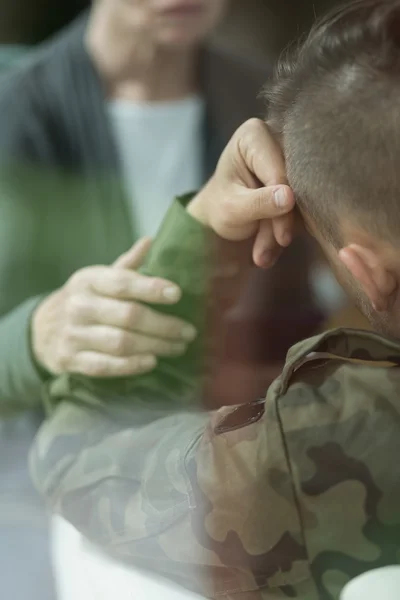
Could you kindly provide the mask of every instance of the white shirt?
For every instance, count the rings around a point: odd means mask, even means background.
[[[203,171],[203,142],[202,129],[205,106],[202,99],[198,97],[191,97],[180,101],[144,104],[136,104],[118,99],[109,104],[108,112],[119,154],[126,190],[131,201],[131,210],[135,231],[138,236],[155,234],[168,208],[175,196],[198,189],[202,185]]]
[[[181,101],[149,104],[138,104],[117,100],[109,104],[108,112],[118,151],[127,194],[131,201],[131,212],[135,233],[138,237],[155,234],[174,196],[198,189],[202,183],[203,171],[203,142],[202,129],[205,104],[199,97],[192,97]],[[113,560],[88,543],[80,533],[59,517],[53,519],[52,553],[58,600],[170,600],[189,600],[198,597],[158,577],[154,577]]]

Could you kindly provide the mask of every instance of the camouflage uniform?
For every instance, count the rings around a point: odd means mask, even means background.
[[[296,597],[304,600],[337,599],[343,586],[356,575],[370,569],[399,562],[400,516],[400,398],[400,343],[368,332],[336,330],[300,343],[289,352],[285,368],[262,401],[205,413],[183,398],[193,398],[193,372],[189,361],[184,369],[172,369],[170,361],[164,361],[152,376],[107,383],[71,376],[59,378],[44,391],[50,417],[39,434],[30,458],[35,482],[54,511],[59,512],[87,537],[116,557],[158,571],[211,598],[223,597],[238,600],[273,600]],[[176,204],[165,222],[169,235],[161,233],[150,260],[148,271],[174,278],[189,293],[194,275],[199,308],[205,289],[193,268],[204,256],[204,231]],[[179,266],[164,259],[178,251],[186,230],[193,235]],[[196,253],[192,240],[202,238]]]

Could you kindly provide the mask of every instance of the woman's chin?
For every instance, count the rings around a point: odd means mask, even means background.
[[[206,38],[206,32],[201,28],[188,28],[185,30],[175,30],[172,28],[164,31],[158,35],[158,41],[161,46],[176,48],[182,47],[183,48],[192,47],[201,43]]]

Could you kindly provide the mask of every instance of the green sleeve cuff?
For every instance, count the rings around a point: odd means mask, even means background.
[[[0,320],[0,416],[12,414],[22,410],[39,407],[41,403],[41,392],[43,383],[46,379],[46,375],[36,364],[32,355],[30,339],[30,327],[32,314],[43,297],[39,296],[28,300]]]
[[[132,380],[132,385],[140,384],[153,392],[156,398],[193,398],[193,391],[199,389],[199,382],[204,372],[204,363],[206,359],[205,342],[205,330],[208,305],[212,241],[212,232],[197,221],[186,211],[186,207],[194,194],[176,199],[167,214],[153,243],[145,264],[141,271],[145,275],[161,277],[176,283],[182,289],[182,298],[177,304],[152,306],[156,311],[172,315],[194,325],[199,335],[182,357],[159,359],[158,368],[154,373]]]
[[[145,275],[161,277],[171,281],[180,286],[184,294],[199,296],[205,296],[208,286],[208,275],[207,270],[209,263],[211,240],[211,232],[196,220],[187,212],[186,207],[195,194],[189,194],[176,199],[169,210],[153,243],[145,264],[141,271]]]

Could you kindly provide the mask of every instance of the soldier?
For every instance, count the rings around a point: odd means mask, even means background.
[[[270,266],[293,237],[295,212],[281,218],[293,201],[284,181],[284,166],[270,132],[278,136],[285,156],[288,179],[298,201],[298,213],[307,230],[317,240],[344,286],[377,331],[338,330],[304,341],[290,350],[282,373],[262,400],[206,413],[196,410],[195,394],[199,385],[195,351],[181,359],[160,360],[152,375],[106,383],[69,375],[55,381],[45,389],[49,418],[39,434],[31,457],[34,480],[54,511],[61,514],[87,538],[117,558],[165,574],[211,598],[221,597],[242,600],[297,598],[312,600],[337,599],[348,580],[368,570],[399,562],[400,506],[400,480],[397,460],[400,452],[400,347],[399,180],[400,0],[357,0],[318,23],[294,57],[278,71],[276,83],[270,92],[269,128],[260,121],[250,121],[239,129],[223,154],[214,176],[197,196],[184,198],[173,205],[145,263],[144,274],[165,277],[179,284],[184,298],[170,311],[200,326],[207,288],[212,231],[239,248],[238,257],[246,251],[241,241],[251,239],[255,264]]]

